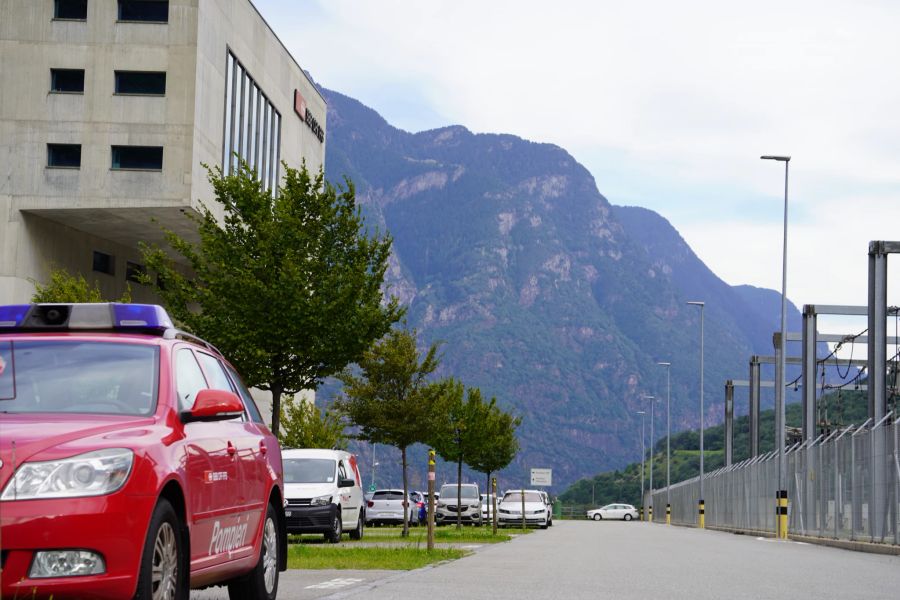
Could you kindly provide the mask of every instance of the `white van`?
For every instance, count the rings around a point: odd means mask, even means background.
[[[355,456],[345,451],[320,449],[284,449],[282,453],[285,495],[287,502],[285,509],[287,533],[322,533],[329,542],[338,543],[346,530],[352,539],[362,539],[365,522],[365,505],[363,497],[362,482]]]

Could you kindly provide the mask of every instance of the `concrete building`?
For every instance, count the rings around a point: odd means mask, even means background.
[[[324,160],[325,100],[249,0],[1,0],[0,5],[0,304],[28,302],[34,290],[32,280],[45,281],[52,268],[63,268],[97,282],[106,297],[120,297],[128,280],[142,269],[139,241],[161,242],[163,227],[191,235],[184,212],[198,209],[201,201],[217,210],[203,164],[231,167],[230,152],[237,152],[256,168],[269,188],[278,181],[280,160],[297,167],[304,158],[310,169],[319,169]],[[151,300],[150,290],[131,283],[134,301]]]

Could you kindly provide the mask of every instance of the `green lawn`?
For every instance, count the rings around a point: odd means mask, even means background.
[[[342,543],[333,545],[290,544],[288,555],[288,569],[354,569],[377,570],[411,570],[442,561],[457,559],[469,555],[469,551],[457,549],[436,548],[429,553],[424,547],[409,546],[393,547],[356,547]]]

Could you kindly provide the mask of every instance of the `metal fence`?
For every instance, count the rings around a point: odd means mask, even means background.
[[[789,533],[835,539],[866,541],[900,545],[900,421],[890,414],[874,425],[870,420],[860,426],[851,426],[787,448],[785,477],[788,496]],[[705,526],[765,532],[776,532],[776,492],[778,488],[778,457],[775,451],[712,471],[704,477]],[[699,477],[670,486],[671,523],[689,525],[697,523],[699,495]],[[653,490],[654,521],[665,523],[666,488]]]

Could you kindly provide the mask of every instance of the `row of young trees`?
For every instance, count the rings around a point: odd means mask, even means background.
[[[359,439],[396,446],[401,452],[404,492],[408,492],[406,450],[413,443],[429,443],[445,460],[456,463],[459,477],[464,463],[488,476],[510,464],[519,448],[514,431],[521,421],[499,409],[494,398],[486,402],[477,388],[467,388],[454,378],[431,380],[439,364],[436,344],[420,360],[414,332],[394,328],[406,312],[394,297],[385,299],[382,291],[392,243],[391,236],[367,231],[350,181],[338,189],[325,180],[323,172],[311,176],[304,163],[299,170],[284,165],[283,183],[275,196],[263,188],[254,171],[244,164],[233,174],[225,176],[219,168],[209,169],[209,180],[225,214],[222,220],[204,204],[199,215],[186,213],[196,226],[197,238],[188,240],[171,231],[164,232],[168,248],[142,243],[141,248],[147,269],[140,282],[154,289],[178,325],[217,346],[237,368],[249,386],[272,392],[272,431],[288,445],[307,445],[310,439],[342,439],[348,426],[356,428]],[[36,284],[35,302],[102,302],[100,291],[83,278],[55,271],[46,285]],[[282,397],[317,388],[324,378],[337,374],[345,389],[335,408],[321,413],[316,407],[302,403],[281,403]],[[131,289],[119,301],[130,301]]]

